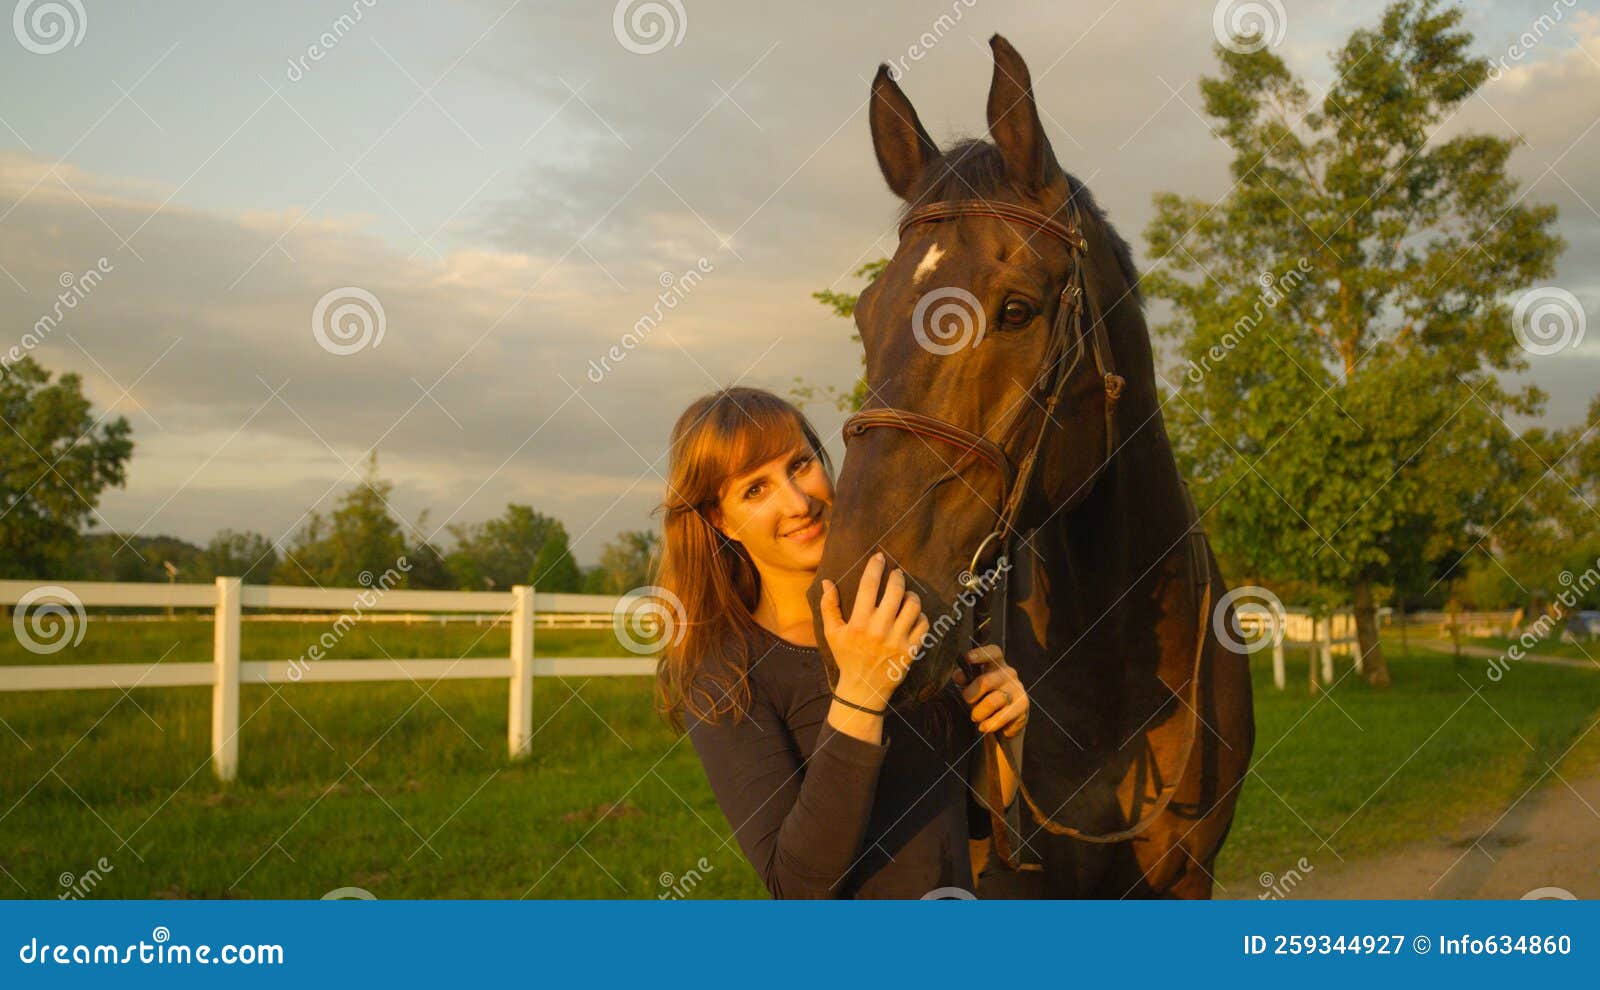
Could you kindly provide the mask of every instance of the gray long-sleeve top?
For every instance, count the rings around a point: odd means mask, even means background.
[[[716,797],[746,857],[775,898],[918,898],[941,887],[972,888],[971,861],[966,840],[989,835],[989,819],[968,785],[982,752],[966,707],[953,684],[926,704],[885,716],[882,744],[868,743],[835,730],[826,720],[832,697],[819,650],[795,645],[763,629],[764,644],[747,665],[751,704],[737,724],[726,714],[713,723],[688,718],[687,729]]]

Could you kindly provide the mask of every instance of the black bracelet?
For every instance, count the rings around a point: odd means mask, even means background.
[[[889,708],[877,709],[870,708],[850,701],[842,697],[835,693],[831,693],[832,699],[850,708],[873,715],[883,716]]]

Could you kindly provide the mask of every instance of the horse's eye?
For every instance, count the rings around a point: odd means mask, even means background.
[[[1035,314],[1032,306],[1023,300],[1013,299],[1005,303],[1001,315],[1001,321],[1004,326],[1016,328],[1027,325],[1033,318]]]

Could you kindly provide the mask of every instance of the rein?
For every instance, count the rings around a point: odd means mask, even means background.
[[[969,592],[983,589],[978,567],[993,544],[999,544],[1001,559],[1010,558],[1016,539],[1027,540],[1034,532],[1019,533],[1017,524],[1043,442],[1070,381],[1078,371],[1087,346],[1105,394],[1105,450],[1099,464],[1076,493],[1058,511],[1078,505],[1107,468],[1117,446],[1116,408],[1126,382],[1117,372],[1103,315],[1088,293],[1085,268],[1088,246],[1075,206],[1069,202],[1067,222],[1021,205],[985,200],[933,202],[910,211],[899,226],[901,239],[915,225],[979,216],[1020,224],[1053,236],[1066,245],[1071,262],[1059,298],[1046,355],[1026,397],[1043,396],[1043,416],[1022,460],[1015,463],[1005,449],[1027,405],[1020,402],[999,428],[1000,442],[948,421],[906,409],[883,405],[862,409],[843,424],[845,444],[874,427],[895,428],[957,448],[961,454],[949,470],[956,471],[970,456],[982,460],[1000,476],[1002,497],[995,528],[980,541],[956,582]],[[1045,830],[1086,842],[1107,844],[1129,841],[1147,830],[1172,802],[1199,733],[1199,685],[1206,639],[1206,616],[1210,610],[1211,582],[1205,536],[1186,484],[1183,492],[1190,521],[1189,563],[1200,599],[1195,657],[1189,687],[1192,722],[1173,775],[1163,783],[1151,810],[1127,828],[1097,835],[1056,821],[1039,806],[1023,782],[1020,767],[1014,768],[1018,789],[1036,822]],[[1000,742],[994,733],[986,733],[984,743],[989,782],[988,805],[995,849],[1008,869],[1043,869],[1040,864],[1021,864],[1012,849],[999,782]],[[999,605],[1002,610],[1008,606],[1011,591],[1009,575]],[[981,634],[995,611],[991,607],[974,631]],[[961,665],[971,677],[979,671],[963,659]],[[992,584],[981,600],[988,607]]]

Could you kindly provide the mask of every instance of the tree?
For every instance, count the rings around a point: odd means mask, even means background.
[[[581,572],[570,555],[567,534],[563,525],[555,521],[543,542],[524,582],[543,592],[578,592],[581,588]]]
[[[54,572],[50,576],[68,576],[84,580],[130,582],[205,581],[210,577],[204,564],[204,551],[198,546],[171,536],[126,536],[112,532],[98,532],[80,535],[71,563],[64,573]],[[175,572],[169,573],[168,564]]]
[[[1560,592],[1561,572],[1579,575],[1595,566],[1600,553],[1600,396],[1591,402],[1585,423],[1568,429],[1532,428],[1523,433],[1513,451],[1516,456],[1507,471],[1512,507],[1486,537],[1482,566],[1493,571],[1511,590],[1506,593],[1532,614],[1538,603]],[[1480,578],[1475,586],[1480,588],[1496,586],[1492,580]]]
[[[277,548],[271,539],[261,533],[223,529],[210,540],[199,558],[203,573],[188,576],[186,580],[207,580],[222,576],[239,577],[246,582],[263,583],[273,574],[279,563]]]
[[[1219,552],[1268,575],[1307,577],[1352,601],[1367,679],[1379,687],[1390,682],[1376,628],[1377,586],[1392,574],[1411,574],[1460,546],[1462,534],[1492,524],[1503,495],[1495,481],[1514,439],[1503,424],[1506,413],[1538,414],[1544,397],[1532,387],[1510,394],[1495,373],[1524,369],[1503,292],[1549,275],[1562,243],[1551,231],[1556,209],[1524,204],[1505,166],[1519,139],[1469,133],[1434,141],[1432,135],[1487,78],[1488,60],[1470,55],[1461,12],[1432,0],[1401,0],[1388,6],[1375,29],[1358,29],[1333,55],[1334,83],[1315,104],[1278,55],[1258,45],[1215,46],[1222,73],[1200,82],[1206,112],[1232,151],[1233,188],[1217,203],[1159,193],[1145,240],[1160,264],[1147,276],[1146,291],[1172,302],[1175,316],[1157,331],[1178,339],[1185,362],[1165,410],[1199,502],[1211,508]]]
[[[125,418],[92,417],[77,374],[64,374],[52,385],[51,374],[28,356],[0,368],[0,469],[0,578],[45,578],[66,574],[78,546],[80,529],[94,514],[104,488],[124,485],[126,464],[132,453],[131,427]]]
[[[502,516],[481,523],[450,526],[449,530],[457,545],[445,558],[460,587],[479,590],[491,588],[504,590],[527,581],[548,535],[560,524],[527,505],[509,504]]]
[[[660,551],[660,535],[654,530],[624,531],[602,548],[598,570],[600,574],[596,589],[597,594],[621,595],[653,583],[653,575]]]
[[[428,513],[423,511],[412,529],[416,537],[407,553],[407,557],[410,569],[407,575],[407,587],[424,590],[444,590],[457,588],[458,584],[438,546],[422,535],[427,532]]]
[[[842,412],[852,412],[861,409],[868,397],[864,372],[849,392],[841,392],[831,385],[820,390],[798,378],[790,391],[790,399],[801,405],[820,399],[826,401]],[[854,310],[859,297],[859,293],[843,293],[824,289],[812,293],[813,298],[843,319],[853,319]],[[884,270],[888,262],[888,258],[880,258],[864,264],[855,271],[855,277],[872,281]],[[860,333],[854,333],[851,339],[860,344]],[[865,365],[865,354],[863,350],[860,361]]]
[[[283,584],[346,587],[372,584],[391,568],[397,568],[409,547],[399,524],[389,512],[388,499],[394,486],[378,477],[375,451],[365,463],[363,479],[341,497],[330,518],[313,511],[293,538],[275,572],[275,582]]]

